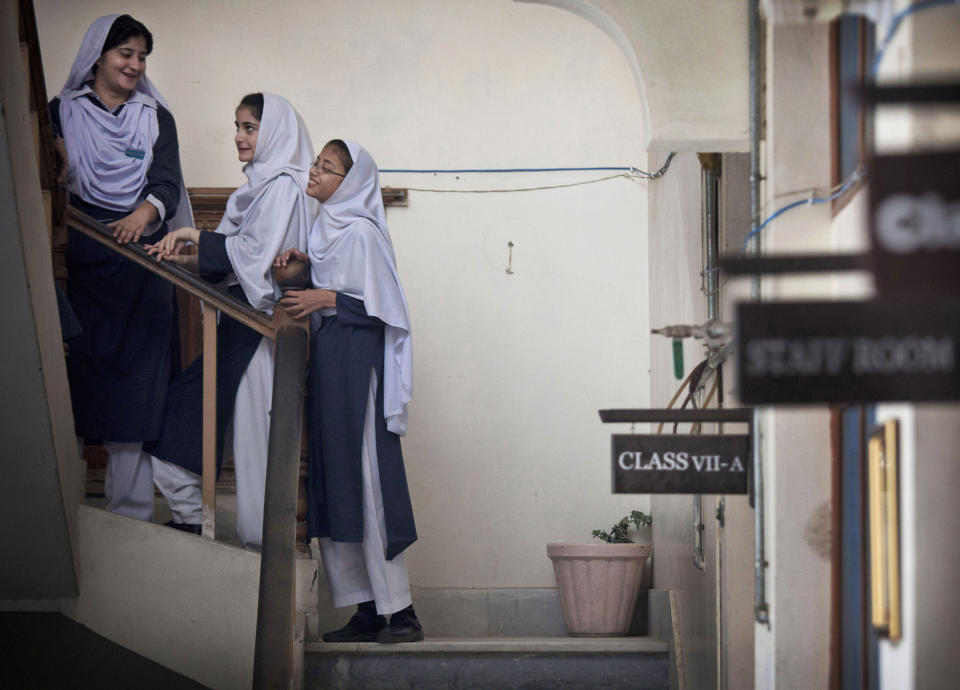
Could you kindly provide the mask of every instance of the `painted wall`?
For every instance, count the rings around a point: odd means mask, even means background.
[[[711,565],[703,571],[693,566],[694,531],[693,522],[693,498],[689,495],[654,495],[651,499],[653,514],[653,564],[654,588],[677,591],[677,617],[673,624],[679,631],[682,658],[681,671],[688,688],[714,687],[716,683],[716,613],[715,567],[716,520],[704,520],[704,560]],[[706,299],[700,292],[701,248],[701,178],[700,165],[695,154],[683,152],[674,159],[668,176],[649,191],[650,257],[658,257],[650,264],[651,326],[655,328],[677,324],[699,324],[706,320]],[[671,341],[659,335],[651,335],[651,407],[666,408],[681,382],[674,378]],[[683,341],[685,375],[704,358],[701,342],[688,339]],[[656,433],[658,425],[650,424],[650,433]],[[703,505],[710,506],[709,497],[705,497]]]
[[[757,627],[757,687],[825,687],[829,657],[829,576],[827,559],[830,481],[827,413],[821,408],[793,409],[779,408],[767,414],[766,453],[768,596],[771,606],[771,627]],[[956,452],[957,406],[931,405],[882,405],[877,418],[897,418],[901,424],[901,476],[902,581],[904,637],[899,643],[880,641],[880,688],[951,687],[948,669],[955,667],[956,622],[959,604],[949,574],[959,560],[948,528],[957,493]],[[828,187],[829,174],[829,140],[825,39],[828,25],[768,26],[767,126],[765,199],[797,189]],[[864,251],[868,246],[866,189],[862,189],[833,217],[827,204],[795,210],[778,220],[765,231],[765,248],[772,252]],[[955,74],[960,63],[960,47],[953,38],[960,29],[958,8],[937,8],[906,19],[887,53],[879,78],[906,81],[922,76]],[[956,116],[927,109],[890,108],[880,112],[875,124],[878,148],[885,151],[935,147],[960,140]],[[781,298],[870,298],[873,294],[872,281],[862,273],[838,276],[783,279],[767,282],[768,294]],[[887,29],[884,24],[878,28],[878,46]],[[780,201],[767,210],[765,216],[787,201]],[[895,2],[895,9],[905,8],[908,2]]]
[[[754,675],[752,608],[753,513],[745,496],[702,496],[703,569],[694,566],[694,497],[690,495],[656,495],[651,498],[653,513],[654,587],[677,591],[677,617],[686,687],[751,688]],[[651,326],[703,323],[707,317],[707,300],[700,278],[703,262],[701,215],[702,178],[700,165],[695,154],[680,154],[675,159],[670,174],[650,189],[649,213],[651,269]],[[718,205],[721,253],[736,253],[746,232],[749,214],[746,155],[725,155],[722,162]],[[651,407],[666,407],[681,382],[674,378],[670,340],[654,334],[651,338]],[[731,319],[734,298],[742,293],[745,281],[722,281],[720,319]],[[685,373],[689,373],[706,355],[702,342],[683,340]],[[724,406],[734,406],[732,361],[724,365]],[[715,518],[720,504],[724,511],[724,525]],[[725,431],[743,433],[747,429],[728,425]],[[680,433],[687,433],[688,427],[681,424]],[[715,432],[708,424],[704,432]]]
[[[877,420],[898,419],[900,431],[900,501],[902,638],[898,643],[881,638],[879,655],[880,687],[887,690],[903,687],[944,688],[955,686],[956,648],[960,633],[960,598],[956,595],[955,574],[960,564],[960,548],[955,537],[960,491],[960,477],[956,464],[960,410],[957,405],[930,404],[879,406]],[[880,67],[879,80],[895,82],[955,77],[960,68],[960,44],[955,40],[960,30],[960,7],[937,7],[914,14],[903,22]],[[884,152],[950,148],[955,151],[960,140],[960,112],[955,108],[885,108],[878,110],[876,121],[877,147]],[[908,5],[904,0],[894,3],[899,11]]]
[[[544,544],[557,540],[589,541],[591,529],[610,526],[632,507],[649,508],[646,497],[610,496],[609,430],[599,423],[598,408],[647,406],[649,369],[646,204],[647,183],[620,178],[591,185],[522,193],[451,194],[411,191],[409,207],[389,209],[388,218],[412,315],[415,359],[415,391],[404,449],[421,540],[409,551],[411,581],[420,587],[549,587],[555,584]],[[507,2],[448,3],[435,0],[353,3],[301,0],[270,5],[249,0],[227,3],[130,1],[122,8],[147,24],[156,38],[147,73],[163,92],[177,119],[187,186],[229,186],[244,180],[232,145],[234,104],[249,90],[271,90],[289,97],[310,125],[315,146],[334,136],[361,140],[383,168],[482,168],[644,165],[641,103],[628,61],[607,35],[581,18],[551,7]],[[62,85],[88,22],[117,7],[113,2],[36,0],[42,48],[51,95]],[[606,173],[556,173],[523,175],[383,174],[382,184],[420,189],[476,190],[559,185],[596,179]],[[514,242],[512,275],[507,275],[508,242]]]
[[[602,29],[620,46],[629,61],[645,104],[645,146],[651,151],[690,151],[713,152],[745,151],[749,149],[748,94],[747,4],[743,2],[704,0],[685,0],[681,2],[638,2],[634,0],[518,0],[522,2],[536,2],[563,8],[581,16]]]
[[[767,556],[767,599],[770,609],[770,627],[757,626],[758,687],[822,687],[827,684],[829,660],[829,530],[830,468],[829,417],[825,407],[793,408],[777,407],[764,413],[764,445],[765,529]],[[827,24],[767,27],[767,82],[764,203],[772,201],[764,217],[783,204],[773,198],[790,191],[830,187],[829,94]],[[829,204],[800,208],[781,217],[763,233],[764,252],[828,251],[831,243]],[[830,298],[831,282],[818,277],[772,279],[765,287],[765,299]]]

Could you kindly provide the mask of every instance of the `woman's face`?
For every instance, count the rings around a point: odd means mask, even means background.
[[[97,67],[94,90],[99,92],[98,87],[107,91],[111,94],[123,94],[127,96],[135,90],[146,68],[147,47],[145,38],[141,36],[136,36],[102,54],[97,63]]]
[[[260,120],[256,118],[250,107],[242,106],[237,109],[235,122],[236,130],[235,142],[240,162],[248,163],[253,161],[257,143],[260,126]]]
[[[339,186],[346,173],[344,166],[334,148],[330,146],[325,146],[310,169],[306,193],[322,203],[327,201],[333,194]]]

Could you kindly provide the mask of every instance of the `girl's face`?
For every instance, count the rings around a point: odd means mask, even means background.
[[[145,38],[141,36],[136,36],[104,53],[97,61],[97,70],[94,82],[94,90],[99,93],[98,87],[110,94],[122,94],[127,96],[134,91],[146,69],[147,46]]]
[[[260,126],[260,120],[256,118],[250,107],[242,106],[237,109],[235,123],[236,129],[235,142],[240,162],[248,163],[253,161],[257,143]]]
[[[342,180],[345,176],[346,171],[334,148],[327,145],[321,152],[310,169],[309,180],[306,193],[322,203],[327,201],[340,185]]]

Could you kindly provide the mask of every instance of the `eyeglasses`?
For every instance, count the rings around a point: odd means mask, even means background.
[[[320,160],[319,155],[316,160],[313,162],[312,167],[318,168],[321,172],[334,175],[345,179],[345,175],[330,169],[322,166]]]

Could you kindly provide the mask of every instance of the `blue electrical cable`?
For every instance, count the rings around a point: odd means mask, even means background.
[[[751,239],[760,232],[775,219],[784,213],[792,209],[802,205],[826,203],[838,198],[844,194],[860,179],[864,176],[861,170],[858,169],[836,192],[829,196],[825,197],[814,197],[793,202],[781,208],[766,219],[759,225],[751,230],[746,237],[741,249],[741,256],[745,253]]]
[[[670,152],[660,169],[653,173],[640,170],[633,166],[612,166],[578,167],[528,168],[493,169],[379,169],[380,173],[448,174],[485,173],[524,173],[559,172],[613,171],[628,172],[652,179],[663,175],[669,167],[676,152]]]
[[[960,4],[960,0],[923,0],[907,7],[902,10],[895,15],[880,48],[876,53],[871,69],[871,77],[875,77],[885,52],[904,18],[918,11],[938,6]],[[804,199],[791,203],[778,210],[749,232],[741,249],[741,256],[745,253],[750,240],[774,220],[785,212],[802,205],[823,203],[831,201],[845,194],[853,185],[856,181],[866,176],[859,168],[838,191],[828,197]]]
[[[876,53],[874,59],[871,69],[871,77],[876,77],[881,62],[885,52],[904,18],[918,11],[928,9],[937,6],[960,4],[960,0],[922,0],[905,8],[896,14],[891,22],[890,26],[880,48]]]
[[[502,173],[558,172],[575,171],[632,171],[636,169],[630,166],[606,166],[604,167],[569,167],[547,168],[523,168],[501,169],[379,169],[380,173]]]

